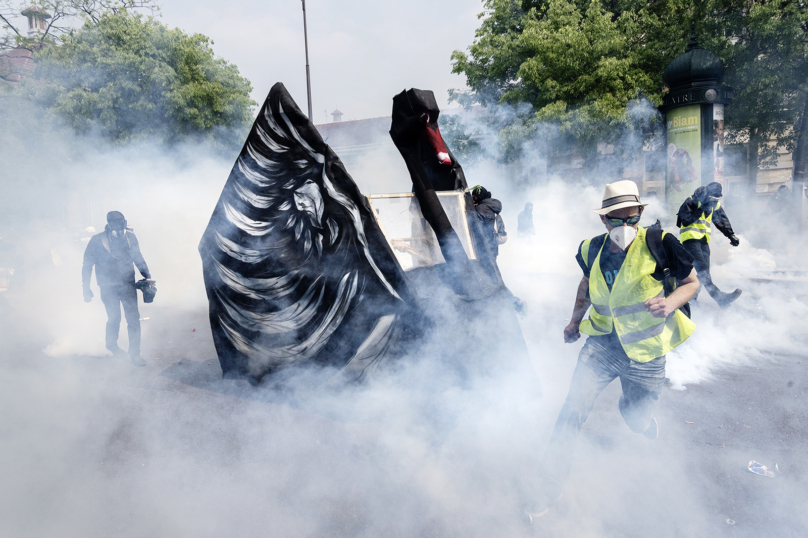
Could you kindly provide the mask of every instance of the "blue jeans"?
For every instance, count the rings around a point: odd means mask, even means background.
[[[622,393],[618,404],[620,412],[630,429],[638,433],[646,432],[651,423],[658,398],[665,380],[665,355],[643,364],[633,361],[626,355],[615,334],[607,336],[589,337],[581,352],[573,375],[569,392],[558,418],[544,459],[542,472],[544,501],[548,504],[557,499],[570,472],[573,454],[578,435],[599,394],[616,378],[620,378]]]

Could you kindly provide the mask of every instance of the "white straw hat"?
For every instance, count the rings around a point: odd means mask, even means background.
[[[630,180],[624,180],[606,185],[601,208],[593,209],[594,212],[601,215],[605,215],[610,212],[623,208],[640,206],[644,207],[648,205],[640,202],[639,192],[636,183]]]

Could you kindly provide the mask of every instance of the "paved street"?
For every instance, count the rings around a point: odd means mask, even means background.
[[[510,511],[517,501],[515,484],[528,481],[562,403],[578,347],[541,345],[543,334],[534,328],[547,313],[536,309],[522,322],[545,393],[539,402],[510,402],[500,386],[478,394],[450,389],[435,395],[410,387],[388,386],[330,396],[280,393],[221,378],[204,311],[174,311],[155,304],[142,307],[146,368],[134,368],[125,359],[77,355],[50,357],[41,352],[51,340],[40,320],[19,308],[3,313],[0,359],[0,402],[4,485],[0,490],[0,536],[521,536],[727,536],[776,537],[801,536],[806,525],[806,403],[808,355],[768,355],[713,371],[712,378],[680,390],[666,389],[659,403],[660,438],[652,442],[628,431],[617,410],[619,383],[608,386],[584,427],[572,474],[561,502],[533,529],[526,529]],[[774,479],[749,474],[745,467],[753,459],[781,471]]]

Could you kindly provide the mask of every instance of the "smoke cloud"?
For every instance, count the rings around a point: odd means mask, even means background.
[[[109,147],[99,140],[32,128],[0,146],[4,200],[0,236],[24,257],[24,285],[4,293],[0,314],[0,406],[4,435],[0,436],[0,467],[5,478],[0,489],[0,534],[10,536],[519,536],[529,534],[518,515],[519,502],[535,493],[536,470],[567,390],[581,343],[563,344],[562,331],[569,319],[580,271],[573,257],[580,241],[604,232],[591,208],[599,206],[603,186],[617,171],[573,181],[549,172],[541,138],[532,140],[515,167],[489,159],[465,170],[469,184],[484,184],[504,205],[503,217],[509,234],[498,261],[506,283],[528,306],[520,322],[542,390],[542,398],[527,398],[506,378],[479,378],[461,387],[441,369],[439,343],[434,356],[405,358],[394,373],[348,389],[307,385],[304,377],[285,386],[250,387],[246,381],[222,379],[211,337],[197,244],[237,154],[222,156],[204,145]],[[698,327],[692,339],[667,357],[670,386],[659,401],[660,438],[652,443],[628,431],[617,411],[618,384],[603,392],[583,430],[563,505],[542,530],[552,536],[679,536],[727,533],[725,519],[743,520],[712,501],[723,494],[724,483],[694,463],[706,453],[683,428],[684,397],[720,382],[723,372],[766,367],[786,357],[805,356],[808,283],[795,269],[806,261],[757,241],[756,221],[727,204],[727,212],[739,231],[741,247],[730,250],[720,236],[714,240],[713,277],[721,288],[743,287],[744,295],[724,312],[703,293],[693,314]],[[145,369],[108,355],[102,346],[105,316],[94,281],[94,302],[82,303],[80,277],[83,248],[79,232],[90,225],[102,231],[107,210],[121,210],[136,233],[159,290],[154,304],[141,306]],[[357,182],[372,193],[411,191],[401,159],[387,147],[356,162]],[[782,479],[760,496],[765,506],[797,506],[807,500],[798,480]],[[766,450],[737,447],[710,458],[729,475],[744,472],[745,461]],[[529,200],[534,206],[535,238],[518,237],[515,218]],[[806,522],[799,510],[773,524],[779,536],[796,535]],[[741,414],[728,401],[710,401],[715,416]],[[481,331],[473,338],[496,339],[498,334]]]

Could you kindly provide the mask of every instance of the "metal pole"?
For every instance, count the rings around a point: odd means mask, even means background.
[[[308,53],[307,35],[306,16],[305,0],[301,0],[302,4],[304,25],[304,41],[305,45],[306,67],[307,88],[308,106],[308,114],[309,120],[313,122],[312,103],[311,92],[310,71]]]

